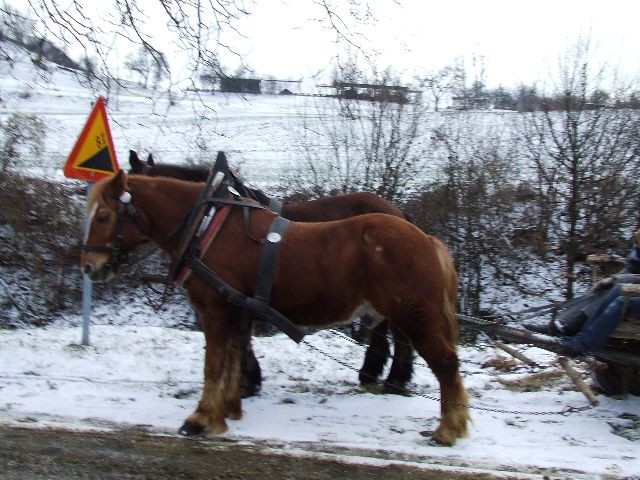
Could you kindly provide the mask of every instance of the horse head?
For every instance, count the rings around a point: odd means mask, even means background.
[[[135,208],[131,194],[127,189],[127,176],[121,169],[116,175],[96,183],[92,189],[87,203],[88,217],[88,227],[81,257],[81,267],[83,271],[93,282],[104,282],[112,279],[119,267],[126,259],[127,254],[134,248],[148,239],[147,235],[149,223],[145,216]]]
[[[129,159],[130,167],[129,174],[139,174],[146,175],[149,171],[155,164],[152,154],[149,154],[148,158],[146,163],[140,160],[136,152],[130,149],[129,154]]]

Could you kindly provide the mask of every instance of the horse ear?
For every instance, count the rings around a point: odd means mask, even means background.
[[[214,166],[214,170],[217,171],[221,171],[226,174],[229,170],[228,162],[227,161],[226,156],[223,151],[219,151],[217,155],[216,161]]]
[[[142,163],[138,157],[136,152],[130,149],[129,154],[129,162],[132,169],[135,169]]]
[[[109,189],[117,198],[126,190],[127,182],[127,177],[124,170],[120,169],[112,178],[109,184]]]
[[[153,167],[154,165],[154,160],[152,155],[151,152],[148,156],[147,163],[149,166]]]

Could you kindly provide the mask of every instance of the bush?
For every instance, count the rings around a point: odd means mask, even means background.
[[[81,243],[83,211],[78,189],[74,185],[57,183],[6,172],[0,180],[0,202],[3,206],[0,216],[0,277],[3,281],[0,290],[0,301],[3,307],[0,317],[0,325],[8,326],[21,322],[40,324],[45,323],[50,314],[65,308],[80,298],[80,274],[77,262]]]
[[[0,174],[4,174],[12,167],[19,163],[23,157],[25,150],[33,156],[39,156],[43,148],[43,144],[45,133],[44,123],[37,116],[15,113],[8,117],[6,121],[0,123],[0,132],[3,138],[2,146],[0,150]]]

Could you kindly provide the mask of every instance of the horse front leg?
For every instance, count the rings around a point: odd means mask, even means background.
[[[202,396],[196,409],[186,420],[179,430],[180,434],[188,436],[204,433],[219,434],[226,432],[228,428],[225,420],[226,416],[238,420],[241,416],[241,403],[239,389],[240,358],[238,352],[238,346],[239,342],[237,332],[230,328],[229,322],[216,316],[200,312],[202,325],[206,340],[204,372],[204,386]]]
[[[225,416],[233,420],[239,420],[242,418],[241,397],[241,377],[242,373],[241,362],[247,347],[247,339],[243,332],[238,331],[237,324],[233,324],[230,329],[232,334],[227,346],[226,359],[227,366],[224,371],[224,387],[223,396],[225,411]],[[250,334],[248,339],[250,347]]]

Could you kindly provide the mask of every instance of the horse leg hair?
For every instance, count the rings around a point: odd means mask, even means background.
[[[178,432],[184,435],[194,435],[206,431],[212,434],[219,434],[228,431],[225,417],[228,413],[233,417],[238,417],[241,413],[239,391],[239,355],[232,353],[239,343],[238,332],[232,330],[233,322],[227,312],[207,312],[200,310],[199,314],[206,340],[204,374],[204,386],[202,396],[197,408],[186,420]],[[229,393],[224,392],[229,386]]]

